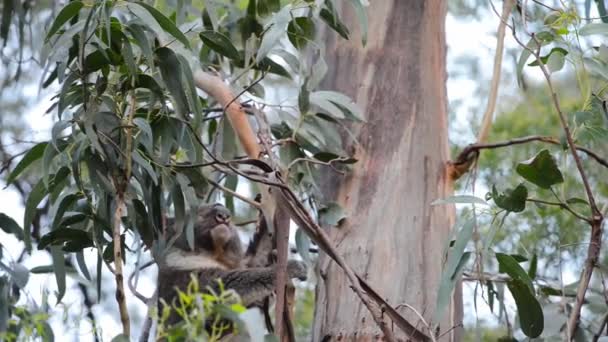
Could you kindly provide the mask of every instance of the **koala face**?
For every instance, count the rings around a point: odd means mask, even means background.
[[[239,238],[236,228],[230,223],[231,214],[227,208],[219,204],[213,204],[215,205],[204,206],[199,209],[198,216],[195,227],[195,237],[197,248],[202,248],[210,251],[219,248],[224,248],[229,242]]]

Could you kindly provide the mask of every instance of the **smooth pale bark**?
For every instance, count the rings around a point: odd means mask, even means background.
[[[353,33],[349,41],[343,40],[334,33],[327,32],[326,62],[330,67],[322,88],[343,92],[352,97],[364,110],[367,122],[350,127],[359,142],[354,142],[345,135],[347,151],[353,152],[358,160],[353,173],[346,177],[332,173],[328,168],[322,182],[328,200],[336,201],[345,208],[349,218],[340,227],[329,229],[332,239],[354,270],[365,276],[371,285],[394,306],[404,303],[414,306],[429,322],[434,314],[437,292],[443,264],[443,252],[454,218],[454,209],[450,206],[430,206],[433,200],[452,194],[452,183],[446,175],[446,163],[449,159],[447,123],[445,14],[446,0],[384,0],[371,2],[369,9],[369,35],[367,46],[362,47],[358,20],[352,7],[346,1],[341,12],[343,20]],[[321,256],[317,296],[313,340],[371,341],[380,338],[381,334],[368,312],[351,290],[343,273],[329,258]],[[459,298],[446,312],[441,328],[442,333],[461,322],[462,305]],[[400,306],[399,311],[414,325],[419,319],[409,309]],[[460,329],[454,329],[440,340],[459,340]],[[396,335],[401,339],[406,335],[396,331]],[[417,327],[424,330],[421,322]]]

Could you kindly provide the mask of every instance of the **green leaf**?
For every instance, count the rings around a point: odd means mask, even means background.
[[[566,200],[566,203],[570,205],[578,204],[587,205],[588,205],[588,202],[584,199],[579,198],[575,197],[574,198],[570,198]]]
[[[513,212],[520,212],[524,210],[526,205],[526,201],[528,193],[527,188],[523,184],[519,184],[515,189],[507,189],[503,192],[498,192],[494,184],[492,187],[492,192],[489,197],[492,198],[497,206],[508,211]]]
[[[127,3],[127,7],[138,16],[142,12],[136,8],[141,7],[148,11],[164,31],[166,31],[183,44],[190,50],[190,45],[188,40],[186,36],[176,27],[173,21],[172,21],[156,9],[153,7],[143,2],[139,2],[135,3]],[[145,19],[140,17],[144,22],[144,23],[148,24]]]
[[[528,286],[530,293],[534,294],[534,288],[531,279],[528,274],[521,266],[513,256],[501,253],[496,253],[496,259],[499,264],[499,272],[503,273],[507,273],[512,279],[520,281]]]
[[[269,27],[262,37],[262,40],[256,56],[256,62],[258,63],[264,59],[268,54],[273,47],[278,43],[280,39],[285,33],[288,25],[291,19],[291,5],[287,5],[277,13],[273,16],[268,25]]]
[[[225,57],[232,59],[238,59],[241,57],[237,49],[232,43],[230,39],[221,33],[214,31],[204,31],[200,33],[200,37],[204,44],[205,44],[212,50]]]
[[[531,338],[535,338],[541,335],[544,329],[544,318],[542,309],[538,301],[530,290],[528,286],[524,281],[517,279],[513,279],[508,282],[507,285],[516,303],[519,319],[521,329],[525,335]]]
[[[140,48],[142,52],[150,66],[154,66],[153,61],[154,61],[152,48],[147,36],[141,26],[133,23],[131,23],[126,27],[137,44]]]
[[[338,204],[334,202],[329,202],[326,206],[318,210],[319,218],[319,223],[322,225],[338,226],[343,219],[347,218],[343,208]]]
[[[349,35],[350,33],[347,27],[343,24],[339,18],[334,6],[332,0],[325,0],[325,7],[321,9],[320,14],[321,19],[329,26],[341,36],[345,39],[349,40]]]
[[[598,34],[608,34],[608,24],[606,23],[589,23],[583,27],[578,31],[579,35],[584,36]]]
[[[478,197],[470,195],[454,195],[443,199],[439,199],[432,202],[431,205],[448,204],[476,204],[489,205],[486,201]]]
[[[65,258],[63,252],[59,246],[51,246],[50,249],[53,262],[54,271],[58,289],[57,298],[57,303],[61,302],[62,299],[65,294],[66,290],[66,277]]]
[[[540,152],[534,157],[532,159],[519,163],[516,168],[518,174],[530,182],[544,189],[548,189],[553,185],[561,183],[564,181],[562,174],[557,165],[556,161],[546,148]]]
[[[465,249],[472,237],[475,224],[475,219],[469,219],[462,224],[462,228],[458,231],[453,245],[448,254],[447,262],[441,276],[437,297],[436,310],[432,321],[440,321],[450,301],[451,295],[457,280],[469,259],[470,257],[470,253],[465,253]]]
[[[187,99],[182,84],[182,74],[179,60],[176,55],[170,48],[163,47],[156,50],[157,63],[160,69],[162,77],[174,101],[177,113],[180,117],[184,118],[188,112],[188,108]]]
[[[310,102],[318,106],[328,114],[337,119],[344,119],[347,114],[349,118],[359,121],[363,121],[363,112],[356,103],[346,95],[332,91],[315,91],[310,94]]]
[[[523,69],[526,64],[527,60],[529,59],[532,54],[530,50],[535,51],[538,47],[537,41],[533,38],[531,38],[526,45],[526,48],[522,49],[522,52],[519,58],[517,63],[516,72],[518,83],[521,88],[523,77]]]
[[[306,17],[297,17],[290,21],[287,28],[287,34],[290,41],[297,49],[301,49],[305,48],[309,41],[313,41],[315,36],[315,29],[314,22],[310,18]]]
[[[4,0],[2,10],[2,17],[0,25],[0,37],[3,41],[3,47],[6,46],[8,39],[7,40],[10,27],[11,20],[13,16],[13,12],[14,0]],[[5,321],[5,320],[1,320],[0,323],[0,328]],[[6,329],[0,329],[0,331],[4,331]],[[0,296],[2,296],[1,292]]]
[[[89,281],[91,281],[91,277],[85,260],[83,251],[82,250],[75,253],[76,255],[77,264],[81,272],[85,278]]]
[[[368,20],[366,11],[363,0],[351,0],[351,4],[352,3],[354,7],[361,27],[362,41],[363,46],[365,46],[367,42],[368,30]]]
[[[48,143],[49,142],[41,142],[32,147],[24,156],[15,167],[8,177],[7,176],[6,184],[9,185],[17,179],[21,173],[25,170],[34,162],[42,157]]]
[[[12,278],[14,282],[20,289],[24,289],[28,282],[29,278],[29,271],[26,267],[21,264],[17,263],[12,263],[11,266],[12,266],[12,270],[10,272]]]
[[[551,55],[555,53],[560,54],[564,56],[568,54],[568,51],[560,47],[554,47],[548,54],[544,56],[541,56],[540,59],[543,64],[547,64],[549,59]],[[540,64],[536,58],[535,60],[528,64],[528,66],[539,66]]]
[[[94,244],[89,232],[79,229],[62,227],[48,233],[41,237],[38,247],[39,251],[49,246],[56,246],[63,248],[69,246],[71,251],[78,251],[88,247],[93,247]],[[77,218],[82,218],[79,216],[73,216]]]
[[[1,229],[8,234],[12,234],[16,236],[19,240],[23,240],[23,229],[19,226],[17,222],[7,215],[3,213],[0,213],[0,229]]]
[[[31,240],[31,227],[36,211],[38,205],[47,194],[47,189],[45,185],[43,180],[41,179],[31,190],[26,201],[24,215],[24,241],[27,249],[29,253],[32,249]]]
[[[71,1],[59,12],[49,30],[46,36],[45,40],[47,40],[59,30],[66,22],[79,13],[80,9],[83,7],[83,3],[80,1]]]

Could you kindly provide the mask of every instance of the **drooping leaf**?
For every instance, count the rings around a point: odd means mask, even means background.
[[[524,178],[534,184],[542,188],[547,189],[556,184],[562,183],[564,180],[563,176],[557,165],[556,161],[549,151],[545,149],[538,153],[536,156],[529,160],[519,163],[516,168],[517,173]]]
[[[8,39],[8,35],[12,18],[13,12],[14,0],[4,0],[2,10],[2,16],[0,24],[0,38],[3,42],[2,47],[6,46]],[[0,328],[5,321],[4,320],[0,322]],[[1,329],[0,331],[4,331],[6,329]],[[0,296],[2,296],[1,292]]]
[[[333,0],[326,0],[324,4],[325,6],[321,9],[320,14],[320,18],[329,26],[341,36],[345,39],[349,40],[349,35],[350,33],[348,29],[342,22],[339,18],[338,14],[333,4]]]
[[[279,42],[280,38],[284,36],[288,25],[291,19],[291,5],[287,5],[277,13],[273,16],[268,25],[270,26],[267,31],[263,35],[261,43],[256,56],[256,62],[258,63],[264,59],[268,54],[273,47]]]
[[[31,227],[36,211],[38,205],[47,194],[47,189],[45,185],[43,180],[41,179],[31,190],[26,201],[25,209],[24,214],[24,240],[27,250],[30,251],[32,247],[31,242]]]
[[[212,50],[225,57],[232,59],[239,59],[240,55],[238,51],[229,38],[219,32],[213,31],[204,31],[200,33],[200,37],[204,43]]]
[[[531,338],[535,338],[541,335],[544,329],[544,320],[542,308],[534,295],[530,290],[529,286],[523,281],[519,279],[512,279],[506,284],[516,303],[520,326],[525,335]]]
[[[156,58],[156,62],[159,66],[162,77],[174,101],[178,115],[183,118],[185,117],[188,112],[188,103],[182,84],[182,74],[179,60],[173,50],[165,47],[155,50]]]
[[[49,142],[41,142],[32,147],[24,156],[15,167],[8,177],[7,176],[6,184],[9,185],[15,181],[23,171],[27,169],[31,164],[42,157],[45,150]]]
[[[528,286],[530,293],[534,294],[534,289],[532,281],[528,274],[515,259],[510,255],[505,254],[501,253],[496,253],[496,259],[499,264],[499,272],[506,273],[513,279],[520,281]]]
[[[464,268],[470,257],[470,253],[466,253],[465,249],[472,237],[475,224],[475,219],[468,219],[462,224],[462,228],[457,233],[454,243],[448,253],[448,258],[441,276],[437,297],[436,311],[433,317],[433,321],[440,321],[450,301],[451,295],[457,280]]]
[[[365,46],[367,42],[368,28],[368,20],[365,6],[364,5],[364,0],[350,0],[353,5],[361,27],[362,43]]]
[[[290,21],[287,28],[287,32],[288,38],[293,45],[298,49],[303,49],[309,42],[314,40],[315,34],[315,27],[314,23],[311,18],[305,17],[297,17]]]
[[[61,249],[65,246],[70,246],[72,251],[81,250],[85,248],[94,246],[93,241],[89,233],[80,229],[68,228],[63,227],[52,231],[41,237],[38,247],[38,249],[44,249],[49,246],[59,246]]]
[[[85,260],[83,251],[82,250],[75,253],[77,262],[77,264],[83,276],[89,281],[91,281],[91,276],[90,274]]]
[[[318,106],[328,114],[337,119],[344,119],[347,115],[351,120],[363,121],[363,114],[361,109],[346,95],[332,91],[315,91],[310,94],[310,102]]]
[[[54,272],[56,280],[58,290],[57,297],[57,303],[61,302],[62,299],[65,294],[66,290],[66,277],[65,258],[63,252],[59,246],[51,246],[50,249],[53,262]]]
[[[24,289],[28,282],[30,273],[27,267],[26,267],[19,263],[12,263],[11,266],[12,266],[12,270],[10,272],[12,278],[14,282],[20,289]]]
[[[151,15],[164,31],[169,33],[183,44],[189,49],[190,45],[188,40],[186,36],[179,30],[173,21],[172,21],[159,11],[153,7],[143,2],[127,2],[127,7],[144,21],[144,23],[149,24],[147,18],[143,18],[139,15],[143,12],[139,9],[142,8],[149,12]]]
[[[23,229],[19,226],[17,222],[7,215],[3,213],[0,213],[0,229],[1,229],[6,233],[15,235],[19,240],[23,240]]]
[[[79,13],[80,9],[83,7],[83,3],[80,1],[72,1],[67,4],[61,10],[57,15],[46,36],[46,41],[59,30],[66,22]]]
[[[495,186],[492,187],[492,191],[489,195],[494,201],[497,206],[508,211],[513,212],[520,212],[524,210],[526,205],[526,201],[528,194],[527,188],[523,184],[519,184],[515,189],[507,189],[503,192],[498,191]]]

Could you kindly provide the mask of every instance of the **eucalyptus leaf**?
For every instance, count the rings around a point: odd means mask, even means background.
[[[15,235],[19,240],[23,240],[23,234],[24,236],[23,230],[14,219],[3,213],[0,213],[0,229],[1,229],[6,233]]]
[[[19,178],[21,173],[27,169],[31,164],[42,157],[47,146],[49,142],[41,142],[32,147],[24,156],[15,167],[9,175],[6,180],[6,184],[9,185]]]
[[[211,49],[221,55],[228,58],[233,59],[239,59],[240,55],[238,51],[234,46],[229,38],[219,32],[213,31],[202,31],[199,35],[203,42],[205,44]]]
[[[51,246],[50,249],[53,262],[54,272],[56,280],[58,290],[57,297],[57,302],[60,303],[66,291],[66,275],[65,258],[63,252],[59,246]]]
[[[162,29],[170,34],[175,38],[181,42],[185,47],[189,49],[190,45],[188,40],[186,36],[178,29],[172,21],[159,11],[153,7],[143,2],[129,2],[125,5],[136,15],[140,17],[145,23],[149,25],[150,21],[148,16],[142,16],[143,11],[141,11],[141,7],[142,8],[149,12],[154,19]]]
[[[268,24],[269,27],[262,37],[262,40],[256,56],[256,62],[259,63],[267,56],[272,48],[279,42],[280,38],[284,36],[291,18],[291,5],[287,5],[281,9],[278,13],[274,14]]]
[[[499,192],[493,184],[492,189],[492,193],[491,191],[490,196],[494,201],[497,206],[508,211],[513,212],[521,212],[525,210],[528,191],[526,187],[522,183],[512,190],[511,188],[507,189],[503,192]]]
[[[69,20],[79,13],[80,9],[83,7],[83,3],[80,1],[71,1],[65,5],[57,15],[54,20],[46,36],[46,41],[53,35]]]
[[[524,178],[534,184],[542,188],[547,189],[556,184],[562,183],[564,179],[561,172],[558,167],[556,161],[549,151],[545,149],[540,152],[534,157],[529,160],[519,163],[516,168],[517,173]]]
[[[544,329],[544,318],[542,309],[538,301],[530,290],[527,284],[523,281],[519,279],[512,279],[506,284],[516,303],[520,326],[524,334],[530,338],[534,338],[540,336]]]

